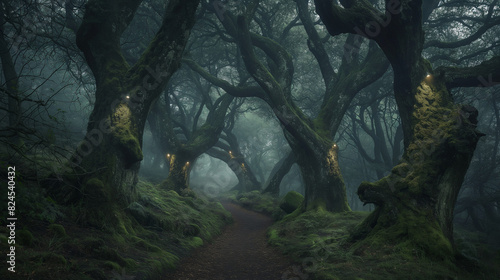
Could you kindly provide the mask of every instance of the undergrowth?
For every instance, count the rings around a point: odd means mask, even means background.
[[[222,194],[221,197],[222,200],[230,201],[234,203],[238,204],[247,209],[267,215],[272,217],[275,221],[280,219],[286,214],[279,206],[279,200],[275,197],[268,193],[263,194],[257,190],[252,191],[244,193],[238,193],[238,191],[233,191]]]
[[[268,231],[269,243],[276,246],[300,264],[295,270],[295,275],[287,275],[299,279],[420,279],[499,279],[500,272],[498,266],[500,258],[499,252],[494,256],[490,255],[489,260],[495,259],[497,264],[473,262],[469,259],[458,258],[455,264],[435,262],[416,252],[408,252],[399,250],[397,246],[388,242],[381,249],[373,250],[368,246],[362,248],[354,246],[349,241],[350,232],[370,213],[366,212],[355,212],[333,213],[321,210],[312,210],[300,214],[300,209],[295,212],[286,216],[280,221],[274,224]]]
[[[77,221],[81,208],[77,205],[67,206],[57,205],[35,181],[27,180],[20,168],[16,175],[16,215],[18,219],[16,223],[16,248],[15,273],[10,272],[4,267],[0,273],[0,279],[160,279],[164,273],[174,268],[181,258],[191,250],[202,245],[221,233],[222,228],[232,221],[231,215],[218,202],[202,199],[196,196],[184,197],[172,191],[167,191],[147,182],[140,181],[137,187],[139,199],[118,213],[107,213],[107,215],[123,215],[134,229],[125,234],[112,231],[80,226]],[[5,256],[10,251],[10,246],[7,242],[9,233],[6,226],[6,209],[2,208],[0,218],[0,249]]]

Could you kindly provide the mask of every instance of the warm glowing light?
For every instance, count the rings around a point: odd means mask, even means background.
[[[126,98],[127,99],[129,99],[131,97],[127,95]]]
[[[232,154],[232,151],[229,151],[229,154]]]
[[[337,146],[337,144],[334,144],[333,147],[336,148]]]
[[[170,157],[170,154],[167,154],[167,157]]]
[[[191,163],[187,162],[186,161],[186,165],[189,165]]]
[[[426,78],[430,78],[432,76],[429,74],[427,74]]]

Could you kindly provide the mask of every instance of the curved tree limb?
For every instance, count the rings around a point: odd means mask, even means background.
[[[434,72],[440,76],[444,77],[447,88],[466,87],[488,87],[496,85],[500,83],[500,56],[496,56],[473,67],[466,67],[462,68],[456,67],[450,67],[442,66],[435,69]]]

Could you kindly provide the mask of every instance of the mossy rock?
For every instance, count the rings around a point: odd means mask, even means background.
[[[295,211],[302,203],[304,199],[304,198],[300,193],[293,191],[289,191],[283,198],[280,203],[279,207],[288,214],[289,214]]]
[[[193,238],[189,239],[189,243],[191,247],[195,248],[199,247],[203,245],[203,240],[201,238],[197,237],[191,237]]]
[[[49,231],[53,233],[55,237],[62,238],[67,236],[65,229],[62,225],[58,224],[52,224],[48,226]]]
[[[34,238],[31,232],[27,230],[18,230],[16,233],[16,242],[18,242],[18,244],[25,246],[31,246]]]

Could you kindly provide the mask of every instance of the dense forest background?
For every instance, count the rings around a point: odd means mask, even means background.
[[[288,224],[301,213],[315,211],[335,213],[370,211],[356,222],[365,221],[344,235],[353,251],[380,251],[386,241],[396,241],[398,251],[445,263],[453,272],[438,272],[442,275],[456,275],[462,259],[492,267],[500,262],[500,86],[500,7],[497,0],[443,0],[257,1],[56,0],[52,1],[4,1],[0,2],[0,55],[2,68],[0,78],[0,129],[2,186],[8,185],[7,166],[16,166],[16,214],[21,218],[18,236],[29,255],[20,255],[25,275],[34,271],[42,279],[66,273],[72,254],[61,253],[66,242],[82,251],[92,243],[115,257],[98,272],[79,267],[74,274],[106,279],[115,271],[151,277],[120,256],[126,243],[140,244],[152,253],[151,245],[180,257],[182,248],[196,248],[201,240],[211,240],[230,219],[217,202],[220,196],[250,206],[251,193],[262,195],[276,205],[267,212],[280,221],[285,214],[277,205],[292,190],[305,198],[289,212]],[[57,239],[80,227],[112,235],[77,241]],[[164,233],[177,232],[178,248],[163,247],[153,240]],[[9,196],[3,187],[1,217],[7,217]],[[125,239],[112,250],[99,242],[115,240]],[[157,266],[161,272],[177,261],[173,257]],[[50,248],[43,244],[52,238],[61,244]],[[43,263],[55,264],[52,271],[43,271]],[[152,211],[155,198],[162,200]],[[179,221],[175,213],[187,214]],[[326,279],[333,274],[316,274]],[[464,267],[479,267],[468,262]],[[285,228],[280,237],[286,239]]]

